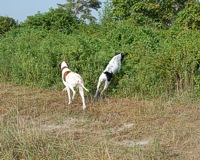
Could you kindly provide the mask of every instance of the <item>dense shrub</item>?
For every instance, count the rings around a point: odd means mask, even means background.
[[[0,57],[1,79],[5,79],[18,84],[33,85],[41,87],[62,87],[61,74],[57,66],[62,60],[68,60],[71,69],[80,73],[84,79],[86,87],[93,93],[96,87],[99,75],[115,52],[129,52],[123,63],[121,71],[115,75],[109,89],[109,94],[115,93],[116,95],[131,96],[137,95],[153,97],[163,95],[171,95],[177,92],[190,89],[195,90],[200,90],[200,80],[199,66],[200,60],[200,40],[199,42],[200,33],[194,30],[186,30],[173,28],[169,30],[160,30],[148,27],[144,27],[134,26],[133,22],[125,21],[111,24],[104,26],[85,26],[76,31],[68,35],[55,31],[22,28],[8,33],[5,37],[0,39],[1,46],[0,51]]]
[[[180,93],[179,92],[184,90],[193,89],[199,86],[200,82],[197,78],[199,75],[199,69],[200,57],[199,46],[200,42],[198,38],[199,33],[193,30],[186,30],[178,29],[180,30],[173,29],[165,31],[166,30],[156,30],[152,28],[139,27],[137,30],[132,30],[132,33],[127,33],[132,42],[127,48],[132,48],[129,53],[133,52],[126,61],[124,67],[122,68],[125,73],[122,79],[119,80],[119,84],[120,90],[125,90],[121,93],[129,95],[133,95],[136,93],[144,95],[152,96],[164,94],[170,95],[176,92]],[[124,36],[127,35],[123,33]]]
[[[32,16],[28,16],[28,17],[23,24],[22,22],[21,26],[25,27],[34,28],[40,28],[48,30],[54,30],[59,31],[65,33],[71,33],[74,28],[77,28],[79,22],[77,18],[74,15],[70,14],[68,10],[66,9],[61,8],[57,8],[55,9],[51,8],[48,12],[44,13],[42,13],[38,12],[38,13]]]
[[[182,26],[192,29],[200,29],[200,5],[199,3],[195,3],[192,5],[188,5],[188,7],[182,11],[180,13],[174,23],[174,24],[178,26]]]
[[[14,28],[17,27],[18,24],[17,23],[13,18],[0,16],[0,34],[4,34],[5,32],[9,31]]]

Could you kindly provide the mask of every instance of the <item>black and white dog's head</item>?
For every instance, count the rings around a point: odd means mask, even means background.
[[[117,56],[121,55],[121,62],[122,62],[124,58],[127,54],[127,52],[121,53],[117,52],[116,51],[115,56]]]
[[[104,71],[104,72],[108,72],[114,74],[121,69],[121,64],[124,58],[127,54],[128,53],[123,52],[125,53],[122,53],[116,52],[114,57],[111,59],[109,63],[106,67]]]

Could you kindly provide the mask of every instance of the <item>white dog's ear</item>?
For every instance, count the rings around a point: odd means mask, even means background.
[[[69,68],[69,64],[67,59],[65,60],[64,61],[67,66],[65,67]]]
[[[66,64],[69,69],[69,64],[66,60]]]

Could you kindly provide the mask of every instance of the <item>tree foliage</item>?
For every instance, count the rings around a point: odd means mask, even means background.
[[[9,31],[14,28],[17,27],[18,24],[17,23],[13,18],[0,16],[0,34],[4,34],[5,32]]]
[[[188,3],[186,8],[180,12],[175,21],[175,24],[179,26],[184,26],[191,29],[200,29],[200,4],[198,3]]]
[[[67,3],[65,4],[58,4],[60,7],[67,8],[69,9],[71,14],[73,14],[78,17],[80,17],[80,19],[92,21],[95,21],[96,19],[91,13],[92,9],[99,10],[97,9],[101,8],[101,2],[97,0],[67,0]]]
[[[144,25],[142,24],[147,24],[151,22],[154,23],[160,23],[163,27],[167,27],[171,26],[176,19],[183,24],[183,23],[189,27],[195,28],[194,25],[198,28],[199,26],[200,11],[199,13],[200,6],[199,2],[195,0],[164,0],[166,1],[160,0],[129,0],[131,1],[126,0],[116,1],[118,0],[113,0],[111,3],[113,8],[112,15],[116,20],[129,19],[133,19],[138,23]],[[184,20],[187,16],[187,22]],[[193,25],[193,27],[191,26],[189,25]]]
[[[32,16],[28,16],[28,17],[25,21],[21,26],[35,28],[43,28],[49,30],[55,30],[60,31],[66,33],[71,33],[74,28],[76,28],[79,22],[77,18],[71,14],[70,15],[69,10],[61,8],[52,9],[52,8],[48,11],[50,12],[42,13],[38,12],[38,13]]]

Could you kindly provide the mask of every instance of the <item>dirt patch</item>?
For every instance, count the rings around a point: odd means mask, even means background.
[[[62,131],[65,130],[67,132],[82,132],[85,130],[80,127],[77,126],[84,125],[82,124],[86,122],[86,120],[84,119],[78,119],[70,117],[66,119],[61,123],[63,124],[45,124],[41,126],[41,129],[45,131],[58,131],[58,132],[62,130]]]
[[[115,142],[115,144],[120,145],[127,147],[133,147],[137,145],[142,146],[144,146],[150,144],[150,143],[152,139],[147,139],[149,140],[134,141],[126,140],[119,142]]]

